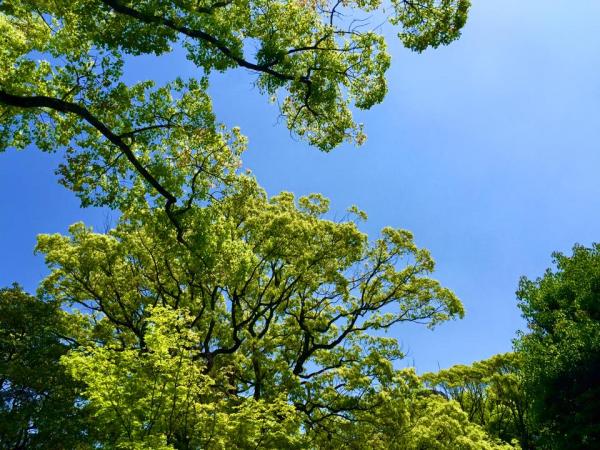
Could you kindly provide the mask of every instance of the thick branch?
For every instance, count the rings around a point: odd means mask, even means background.
[[[14,95],[0,89],[0,103],[14,107],[27,109],[38,108],[48,108],[61,113],[70,113],[78,116],[90,124],[97,130],[109,141],[113,144],[124,154],[135,169],[160,195],[166,199],[165,209],[168,216],[177,229],[178,239],[182,241],[182,232],[181,227],[175,216],[173,209],[178,199],[156,179],[143,165],[136,157],[130,145],[126,144],[121,137],[116,134],[86,108],[78,104],[55,98],[46,96],[24,96]]]
[[[160,25],[183,34],[183,35],[209,43],[217,49],[224,55],[240,66],[252,70],[268,74],[282,80],[295,81],[299,81],[307,84],[311,83],[309,77],[303,76],[299,78],[269,68],[274,64],[259,64],[253,63],[239,56],[224,43],[216,37],[198,29],[193,29],[179,24],[175,21],[166,17],[162,17],[139,11],[122,3],[118,0],[100,0],[105,4],[112,8],[115,12],[132,17],[148,24]]]

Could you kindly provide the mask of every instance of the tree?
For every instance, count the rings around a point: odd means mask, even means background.
[[[256,86],[278,104],[290,130],[326,152],[345,140],[364,141],[362,127],[354,123],[350,107],[367,109],[382,100],[386,91],[385,71],[390,63],[382,36],[343,14],[375,13],[381,2],[230,1],[10,0],[0,3],[0,149],[33,145],[44,151],[65,150],[65,162],[58,168],[62,183],[78,195],[84,205],[104,205],[121,211],[117,226],[103,235],[76,223],[67,235],[40,236],[37,247],[52,270],[38,291],[46,303],[55,305],[65,327],[52,328],[64,353],[51,360],[65,381],[78,389],[73,401],[64,403],[77,414],[90,414],[101,433],[89,436],[89,448],[325,448],[335,442],[338,430],[350,424],[364,424],[399,382],[392,362],[402,356],[396,341],[378,333],[404,322],[434,325],[463,315],[462,305],[455,295],[429,276],[435,266],[428,252],[416,247],[409,232],[385,227],[380,238],[371,243],[355,223],[365,215],[353,207],[348,219],[338,223],[327,219],[328,200],[317,194],[297,199],[287,192],[269,198],[250,175],[238,173],[245,141],[238,129],[226,130],[214,118],[207,90],[209,74],[239,66],[257,73]],[[417,51],[456,40],[467,16],[467,0],[392,0],[390,21],[399,27],[404,45]],[[165,54],[173,46],[183,47],[201,74],[193,80],[176,79],[158,88],[151,80],[129,85],[122,81],[126,55]],[[432,436],[418,442],[460,442],[462,430],[474,439],[485,440],[482,429],[472,427],[456,406],[444,416],[432,402],[420,403],[414,418],[434,425],[427,417],[457,416],[461,424],[451,436]]]
[[[318,448],[417,450],[421,449],[442,450],[508,450],[516,448],[511,445],[502,442],[494,436],[487,433],[482,426],[470,420],[458,402],[431,391],[411,368],[396,373],[393,385],[377,393],[372,401],[375,407],[357,413],[357,420],[353,423],[339,423],[335,436]]]
[[[23,148],[32,143],[45,152],[66,148],[66,161],[59,169],[62,183],[75,192],[85,204],[103,204],[117,209],[127,198],[125,186],[139,175],[152,195],[160,198],[175,224],[177,209],[185,204],[177,167],[188,166],[187,188],[194,190],[197,171],[203,170],[204,159],[223,145],[223,130],[214,121],[207,92],[209,73],[241,67],[257,74],[256,86],[276,103],[290,130],[324,151],[330,150],[345,140],[364,141],[362,127],[353,121],[350,106],[367,109],[382,100],[387,90],[385,75],[390,60],[383,37],[363,20],[359,14],[373,14],[384,5],[378,0],[356,2],[287,0],[271,1],[110,0],[5,0],[0,5],[0,150],[12,147]],[[419,51],[456,40],[466,19],[469,0],[393,0],[385,9],[390,22],[399,27],[399,37],[408,48]],[[158,88],[151,80],[129,85],[122,82],[126,55],[165,54],[174,46],[184,47],[190,60],[200,68],[196,80],[176,80]],[[171,159],[163,158],[165,149],[169,149]]]
[[[518,290],[519,306],[528,325],[528,333],[522,333],[515,344],[523,362],[526,389],[532,400],[534,428],[539,435],[542,448],[557,449],[586,449],[600,447],[600,385],[598,378],[600,367],[600,246],[596,243],[592,247],[574,246],[572,256],[554,253],[555,270],[548,269],[543,277],[533,280],[522,278]]]
[[[35,449],[41,448],[72,449],[87,441],[93,430],[87,422],[85,409],[76,405],[82,387],[69,378],[58,360],[73,346],[60,335],[66,331],[63,315],[56,303],[42,301],[23,292],[19,286],[0,289],[0,448]]]
[[[506,442],[518,441],[521,449],[534,449],[530,421],[530,402],[523,385],[524,376],[519,353],[497,354],[488,360],[476,362],[469,366],[459,365],[437,372],[423,375],[424,384],[434,392],[458,403],[467,416],[468,420],[483,427],[489,435]]]
[[[185,246],[179,242],[164,210],[138,204],[124,213],[115,229],[106,234],[97,234],[80,224],[72,227],[70,236],[52,235],[39,237],[37,250],[45,254],[52,271],[43,284],[44,295],[69,308],[78,329],[87,331],[78,338],[79,346],[62,359],[72,377],[87,386],[84,394],[102,429],[113,430],[114,445],[171,446],[175,448],[224,448],[239,447],[290,448],[312,442],[316,435],[331,434],[343,423],[359,420],[359,412],[372,409],[371,398],[395,381],[392,361],[402,356],[395,339],[372,335],[402,322],[421,322],[431,326],[462,315],[462,306],[454,294],[426,276],[434,267],[428,252],[416,247],[409,232],[386,228],[379,239],[371,244],[352,221],[337,223],[325,219],[327,201],[318,195],[296,199],[287,192],[269,199],[252,178],[242,175],[216,198],[187,212]]]

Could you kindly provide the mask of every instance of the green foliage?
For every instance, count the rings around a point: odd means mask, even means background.
[[[105,432],[101,445],[119,448],[188,448],[228,449],[233,448],[297,448],[301,441],[298,419],[293,408],[284,397],[273,398],[268,402],[228,394],[236,387],[230,384],[232,373],[224,370],[207,373],[205,362],[198,359],[194,347],[202,338],[192,324],[194,318],[183,310],[161,306],[149,306],[144,334],[144,347],[142,351],[134,346],[124,346],[122,342],[107,343],[101,346],[92,341],[80,347],[63,360],[73,377],[82,380],[87,386],[83,394],[89,401],[95,421]]]
[[[80,197],[83,205],[105,205],[121,212],[117,227],[102,234],[76,223],[67,235],[40,235],[37,250],[44,254],[51,271],[39,289],[40,301],[16,289],[1,291],[7,325],[2,330],[3,373],[3,415],[7,417],[6,439],[9,445],[60,448],[185,449],[366,447],[369,435],[381,449],[397,441],[401,448],[498,448],[457,404],[424,392],[414,374],[395,372],[392,362],[403,356],[396,341],[383,332],[402,323],[423,323],[430,327],[463,315],[462,305],[453,293],[430,277],[435,264],[427,251],[416,247],[410,232],[386,227],[376,241],[369,241],[352,220],[335,222],[328,219],[328,200],[317,194],[297,199],[290,192],[268,197],[251,176],[238,173],[245,140],[237,129],[227,130],[216,122],[207,90],[211,73],[240,67],[256,73],[256,86],[277,105],[291,131],[326,152],[345,141],[363,142],[363,126],[354,122],[350,108],[368,109],[383,100],[387,90],[385,74],[390,62],[383,36],[360,21],[347,20],[388,7],[377,0],[348,1],[260,0],[189,1],[185,0],[8,0],[0,3],[0,150],[34,145],[43,151],[65,150],[65,161],[58,169],[62,183]],[[417,51],[448,44],[459,36],[469,5],[467,0],[391,1],[391,18],[405,46]],[[193,80],[176,79],[160,87],[150,80],[126,85],[123,75],[128,57],[171,52],[172,47],[183,48],[201,73]],[[349,213],[365,220],[365,214],[352,207]],[[39,359],[39,372],[30,370]]]
[[[400,28],[400,37],[406,46],[417,51],[449,43],[458,37],[469,7],[468,0],[419,1],[395,0],[388,6],[378,0],[342,1],[300,0],[145,1],[109,0],[4,0],[0,5],[0,151],[10,147],[23,148],[32,143],[45,152],[66,149],[66,162],[59,170],[61,182],[80,196],[84,204],[100,204],[118,208],[128,198],[122,187],[141,177],[151,194],[159,196],[171,209],[180,196],[181,178],[187,175],[186,186],[194,189],[194,169],[209,173],[212,166],[235,165],[235,161],[219,159],[219,148],[240,138],[235,130],[231,134],[215,123],[207,93],[209,74],[237,67],[248,69],[257,75],[256,86],[277,105],[291,131],[326,152],[348,139],[359,144],[366,139],[361,126],[353,120],[351,106],[366,110],[383,100],[387,90],[385,73],[391,63],[383,36],[360,17],[391,6],[390,21]],[[159,87],[149,80],[127,85],[123,80],[126,55],[166,54],[175,46],[185,48],[188,59],[201,69],[197,80],[176,80]],[[164,149],[169,149],[171,158],[163,159]]]
[[[554,253],[555,271],[547,270],[543,277],[534,281],[522,278],[517,294],[520,300],[519,305],[528,324],[528,333],[521,333],[515,344],[516,353],[500,355],[468,366],[458,366],[423,376],[427,386],[460,404],[462,410],[468,414],[469,420],[482,426],[489,434],[508,442],[515,439],[523,449],[587,449],[599,447],[600,439],[599,417],[600,387],[597,374],[600,369],[600,247],[595,245],[590,248],[575,245],[572,256]]]
[[[398,35],[406,47],[420,52],[430,47],[437,47],[441,45],[447,45],[459,36],[461,29],[466,22],[470,2],[466,0],[393,0],[392,2],[396,10],[397,15],[390,20],[394,24],[402,24],[403,29]]]
[[[72,323],[78,323],[80,348],[62,358],[71,375],[87,387],[84,394],[99,423],[115,438],[114,445],[170,445],[176,448],[248,448],[260,441],[263,449],[300,446],[305,438],[356,420],[356,412],[372,408],[371,398],[394,380],[392,361],[402,356],[395,340],[372,334],[406,321],[434,325],[463,314],[462,306],[454,294],[427,276],[434,267],[428,252],[416,247],[409,232],[385,228],[380,239],[370,243],[353,222],[336,223],[324,218],[328,203],[319,195],[297,200],[287,192],[269,199],[250,176],[242,176],[222,190],[219,197],[185,212],[182,244],[163,210],[139,205],[123,213],[118,226],[107,234],[94,233],[80,224],[72,227],[70,236],[52,235],[39,237],[38,248],[53,270],[42,286],[44,295],[71,309]]]
[[[484,428],[489,434],[505,442],[511,442],[518,441],[520,448],[526,449],[533,448],[529,411],[529,400],[523,386],[523,376],[520,355],[516,353],[498,354],[487,360],[476,362],[469,366],[459,365],[434,373],[425,374],[423,378],[426,384],[432,391],[458,403],[460,407],[467,415],[469,421],[477,424]]]
[[[40,449],[44,448],[63,449],[78,448],[86,442],[92,430],[86,420],[86,409],[78,406],[79,386],[67,376],[59,363],[60,357],[66,354],[72,345],[60,335],[66,331],[63,316],[57,304],[42,301],[25,293],[17,286],[0,290],[0,447],[8,449]]]
[[[424,387],[423,382],[412,370],[404,370],[396,373],[393,382],[371,397],[371,408],[366,408],[356,412],[354,422],[338,421],[336,430],[328,430],[317,435],[318,448],[331,449],[337,448],[348,449],[392,449],[403,450],[436,449],[444,450],[448,449],[507,450],[514,447],[502,443],[487,435],[483,428],[470,421],[458,403],[435,393]]]
[[[586,449],[600,447],[600,384],[597,379],[600,368],[600,246],[596,244],[589,248],[575,245],[572,257],[557,253],[553,254],[556,270],[547,270],[544,276],[534,281],[523,278],[520,283],[518,294],[521,309],[530,329],[516,341],[516,347],[522,358],[526,387],[533,404],[533,417],[536,429],[541,436],[541,447],[552,449]]]

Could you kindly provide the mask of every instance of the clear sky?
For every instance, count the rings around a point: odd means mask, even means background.
[[[292,139],[282,123],[278,123],[277,112],[252,86],[253,75],[241,69],[213,77],[211,90],[218,118],[229,126],[239,125],[250,140],[244,166],[250,168],[271,195],[285,189],[300,194],[320,192],[331,198],[333,213],[342,216],[347,206],[355,203],[369,214],[369,222],[362,228],[373,236],[385,225],[412,230],[419,245],[429,249],[438,263],[435,276],[460,296],[468,312],[464,320],[441,325],[434,332],[415,326],[400,326],[389,332],[400,340],[408,354],[406,362],[423,371],[479,360],[509,349],[516,330],[522,325],[514,294],[520,276],[537,277],[550,265],[553,250],[568,252],[575,242],[587,245],[600,239],[600,34],[598,30],[600,3],[596,0],[475,0],[463,38],[449,47],[417,54],[404,51],[388,29],[393,63],[388,75],[390,90],[383,104],[356,115],[365,126],[369,139],[363,147],[342,146],[328,155]],[[46,271],[41,257],[32,254],[36,233],[65,232],[69,224],[82,219],[102,231],[116,214],[101,210],[80,210],[75,196],[57,184],[53,171],[61,157],[30,150],[0,154],[0,287],[17,281],[33,292]],[[196,72],[179,53],[156,61],[148,57],[134,62],[127,76],[132,80],[154,78],[162,82],[176,75],[191,76]]]

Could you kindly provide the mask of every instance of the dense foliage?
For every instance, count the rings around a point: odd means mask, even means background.
[[[105,317],[92,324],[87,315],[58,309],[50,297],[39,299],[26,295],[17,287],[1,291],[2,306],[14,310],[3,317],[18,319],[33,311],[38,316],[26,318],[46,326],[5,325],[7,330],[19,329],[19,349],[12,348],[14,340],[1,347],[3,359],[12,361],[3,383],[5,425],[0,440],[2,448],[359,448],[389,449],[510,449],[488,435],[484,429],[471,421],[458,403],[431,392],[412,371],[391,371],[388,363],[371,361],[371,367],[388,372],[384,384],[375,389],[360,379],[359,370],[336,371],[336,377],[356,386],[362,383],[366,389],[353,402],[346,389],[346,407],[326,410],[316,421],[309,422],[310,433],[302,432],[299,425],[306,422],[306,412],[272,391],[282,387],[273,382],[264,396],[246,395],[236,392],[232,380],[247,358],[240,354],[241,364],[222,371],[205,371],[206,365],[193,359],[199,340],[187,317],[161,305],[149,308],[144,352],[135,345],[126,348],[126,333],[118,333],[113,345],[107,344],[107,332],[116,330]],[[325,408],[325,397],[309,403],[312,408]],[[37,362],[51,370],[26,370]],[[22,402],[23,392],[27,393],[29,402]],[[36,352],[45,351],[41,361]],[[45,352],[50,348],[60,348],[55,352]],[[73,351],[65,358],[67,347]],[[78,378],[85,383],[74,383]]]
[[[426,276],[434,268],[428,253],[415,247],[409,233],[386,228],[378,241],[370,244],[353,222],[334,223],[319,217],[326,212],[326,201],[318,196],[295,200],[287,193],[268,199],[252,179],[242,175],[219,199],[187,212],[189,228],[182,246],[163,211],[139,206],[123,212],[119,225],[107,234],[97,234],[79,224],[72,227],[70,236],[40,236],[38,246],[53,270],[42,286],[45,295],[70,308],[78,347],[63,359],[72,376],[87,386],[85,394],[104,428],[118,427],[117,441],[172,444],[179,448],[205,448],[211,443],[224,446],[253,446],[253,438],[270,447],[292,447],[299,420],[307,432],[332,429],[339,419],[352,419],[354,411],[368,407],[372,395],[393,381],[392,361],[402,356],[394,340],[370,334],[398,323],[421,321],[433,325],[463,313],[457,297]],[[235,430],[256,422],[254,433]],[[264,416],[278,426],[261,424]],[[243,444],[226,440],[246,438]]]
[[[0,449],[18,449],[47,448],[64,449],[75,448],[78,443],[85,441],[91,430],[86,408],[77,403],[79,387],[72,378],[66,375],[58,360],[72,348],[72,343],[65,338],[66,326],[58,304],[54,302],[43,302],[25,293],[17,286],[0,290]]]
[[[517,353],[498,354],[487,360],[476,362],[470,366],[459,365],[434,373],[425,374],[422,379],[432,391],[457,402],[470,421],[483,427],[489,434],[505,442],[517,442],[522,449],[534,448],[529,417],[530,412],[528,395],[524,388],[521,355]]]
[[[528,330],[519,334],[515,342],[515,353],[498,355],[470,366],[458,366],[423,376],[426,386],[450,399],[457,401],[470,420],[484,428],[489,434],[506,442],[517,441],[522,449],[592,449],[600,446],[600,312],[600,244],[591,247],[575,246],[571,256],[554,253],[555,270],[548,269],[542,277],[535,280],[521,279],[518,292],[519,304],[528,325]]]
[[[379,1],[226,0],[222,1],[158,0],[131,1],[121,0],[4,0],[0,5],[0,148],[23,148],[32,142],[44,152],[66,147],[66,163],[59,169],[62,183],[74,191],[84,202],[119,207],[127,194],[122,189],[134,176],[142,177],[151,195],[159,196],[172,213],[181,195],[183,176],[187,188],[194,189],[195,173],[209,155],[219,153],[223,136],[210,111],[210,100],[206,93],[209,73],[239,67],[257,73],[256,86],[277,104],[291,131],[319,148],[328,151],[347,139],[361,144],[365,137],[361,125],[353,121],[351,107],[366,109],[383,100],[387,89],[385,74],[390,62],[383,37],[377,30],[379,22],[370,24],[367,18],[385,11],[386,18],[395,25],[405,46],[418,51],[448,43],[457,38],[466,19],[469,0],[394,0],[384,5]],[[125,84],[123,75],[129,56],[166,54],[175,46],[186,50],[188,59],[198,67],[198,77],[189,81],[178,79],[159,87],[150,79],[134,84]],[[191,169],[182,173],[176,170],[184,166]],[[166,149],[171,158],[163,158]]]
[[[549,270],[538,280],[521,279],[518,295],[521,309],[529,327],[528,332],[520,337],[516,343],[523,362],[523,373],[532,403],[534,426],[539,434],[542,448],[557,449],[588,449],[600,447],[600,333],[600,244],[589,248],[575,245],[572,256],[554,253],[556,271]]]
[[[0,290],[0,448],[159,449],[299,448],[316,449],[427,449],[592,448],[600,446],[598,371],[600,367],[600,247],[576,247],[572,258],[556,254],[557,270],[536,281],[522,280],[518,297],[531,330],[518,338],[516,352],[418,377],[412,370],[396,370],[394,363],[403,356],[396,340],[385,336],[385,330],[412,322],[432,327],[463,315],[462,305],[454,294],[431,277],[435,263],[406,230],[386,228],[372,241],[356,225],[367,216],[353,206],[342,221],[331,221],[326,198],[316,194],[298,198],[287,192],[269,197],[250,174],[239,172],[245,139],[237,128],[229,130],[216,122],[208,93],[209,74],[241,67],[256,74],[256,87],[277,105],[290,131],[326,152],[345,141],[364,142],[365,134],[352,117],[352,108],[367,109],[384,100],[389,57],[382,34],[360,16],[387,17],[406,47],[416,51],[449,43],[458,37],[469,9],[469,0],[363,0],[359,1],[249,0],[198,1],[180,0],[7,0],[0,2],[0,151],[34,145],[44,152],[64,151],[59,180],[80,198],[83,206],[103,205],[120,211],[115,228],[100,234],[82,224],[74,224],[67,235],[40,235],[36,250],[45,256],[50,272],[34,296],[15,286]],[[198,77],[157,85],[151,80],[126,84],[126,67],[140,55],[162,55],[178,47],[198,69]]]
[[[50,391],[61,393],[62,385],[70,387],[60,406],[76,419],[60,432],[80,448],[355,448],[426,448],[487,449],[507,448],[470,419],[458,403],[431,393],[413,372],[393,370],[392,361],[402,356],[395,340],[370,334],[402,322],[427,322],[430,326],[462,313],[461,305],[452,293],[425,276],[434,268],[428,253],[415,247],[408,233],[387,228],[380,239],[370,244],[352,221],[336,223],[320,217],[327,212],[327,201],[318,195],[297,200],[287,193],[269,199],[250,177],[240,176],[213,200],[188,212],[189,229],[182,245],[164,211],[139,204],[123,213],[117,228],[101,235],[79,224],[72,227],[70,236],[52,235],[40,236],[37,250],[44,253],[52,271],[41,287],[38,300],[14,289],[6,291],[7,304],[15,308],[31,307],[52,313],[52,327],[24,330],[25,344],[46,338],[61,351],[45,357],[59,382]],[[6,386],[33,385],[37,376],[25,371],[13,380],[8,372]],[[45,423],[33,415],[35,425],[24,432],[26,438],[34,440]],[[25,346],[23,357],[35,354]]]
[[[416,247],[409,232],[387,228],[376,241],[369,241],[354,222],[365,215],[354,208],[343,222],[327,220],[328,202],[318,194],[298,199],[288,192],[269,198],[251,176],[238,173],[245,138],[235,129],[228,131],[215,121],[207,91],[209,73],[239,67],[256,72],[258,88],[278,104],[290,130],[326,152],[345,140],[364,141],[363,127],[353,122],[350,106],[367,109],[384,99],[389,58],[383,37],[360,21],[348,20],[346,14],[372,14],[384,6],[379,2],[230,1],[223,2],[87,0],[10,0],[0,3],[0,150],[34,145],[44,151],[65,150],[65,162],[58,168],[62,183],[79,196],[83,205],[104,205],[121,211],[118,225],[102,235],[77,223],[67,235],[40,236],[37,247],[52,270],[34,298],[15,288],[2,291],[9,323],[3,336],[3,412],[10,420],[2,445],[103,448],[297,448],[365,445],[339,434],[350,426],[358,437],[361,424],[405,384],[392,365],[402,355],[395,340],[375,333],[407,321],[434,325],[464,314],[456,295],[429,277],[434,263],[427,252]],[[386,6],[404,44],[418,52],[457,39],[469,6],[466,0],[393,1]],[[168,53],[177,45],[199,69],[199,77],[158,86],[149,80],[134,84],[124,83],[125,60],[131,56]],[[414,412],[402,419],[405,425],[448,414],[470,429],[460,410],[438,411],[431,402],[416,400]],[[444,441],[470,440],[456,431]],[[479,428],[471,434],[473,442],[486,440]],[[29,371],[41,357],[45,370]],[[13,330],[22,323],[29,324],[16,335]]]

